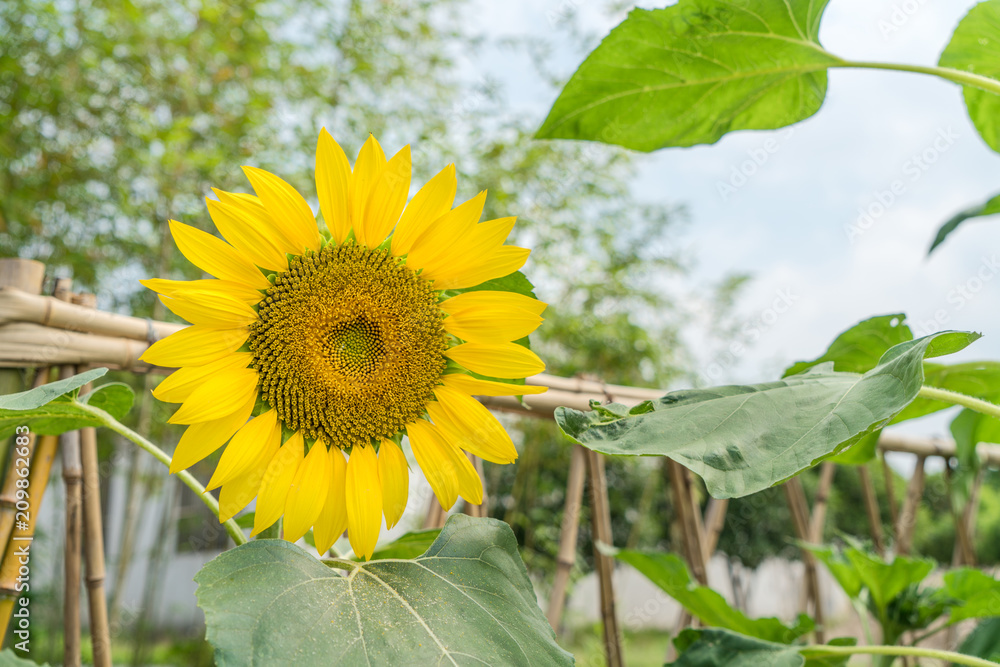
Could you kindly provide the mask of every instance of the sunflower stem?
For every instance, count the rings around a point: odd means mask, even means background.
[[[801,648],[804,654],[815,654],[819,656],[846,656],[862,654],[882,656],[907,656],[931,658],[953,663],[959,665],[968,665],[974,667],[997,667],[998,663],[971,656],[953,652],[922,647],[904,646],[846,646],[814,645]]]
[[[171,457],[149,440],[121,423],[105,411],[99,408],[77,401],[76,406],[96,417],[102,425],[121,435],[152,455],[169,469],[171,462]],[[210,493],[206,491],[204,486],[187,471],[176,472],[178,478],[188,486],[204,503],[217,518],[220,514],[219,502]],[[233,519],[221,523],[237,546],[245,544],[247,540],[242,530]]]
[[[918,395],[924,398],[946,402],[956,405],[959,405],[985,415],[1000,418],[1000,406],[971,396],[948,390],[925,385],[921,387]]]

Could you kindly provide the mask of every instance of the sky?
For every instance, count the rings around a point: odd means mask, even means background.
[[[955,213],[1000,192],[1000,158],[979,137],[968,118],[959,86],[925,75],[856,69],[832,69],[825,104],[813,117],[783,130],[733,132],[714,145],[662,150],[638,157],[639,173],[633,187],[636,199],[686,206],[690,216],[681,243],[696,263],[694,280],[709,285],[734,272],[753,276],[737,306],[743,352],[700,357],[699,375],[709,384],[773,380],[793,361],[818,357],[839,331],[876,314],[905,313],[918,336],[945,329],[974,330],[986,335],[951,361],[1000,358],[1000,220],[967,223],[928,259],[927,249],[941,223]],[[975,2],[960,0],[830,0],[821,25],[820,40],[826,49],[848,59],[934,65],[958,22]],[[569,76],[584,56],[553,28],[554,20],[573,11],[582,28],[600,38],[625,17],[625,10],[608,15],[606,3],[583,0],[480,0],[469,18],[483,33],[495,37],[543,36],[553,41],[555,70]],[[511,108],[543,120],[555,96],[539,79],[527,61],[508,52],[487,50],[465,64],[468,71],[499,78]],[[931,419],[907,429],[929,435],[946,435],[947,420]],[[667,4],[641,3],[649,9]]]

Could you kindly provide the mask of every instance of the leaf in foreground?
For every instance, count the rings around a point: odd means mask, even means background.
[[[427,552],[413,560],[335,561],[336,567],[328,566],[296,546],[280,540],[254,541],[226,552],[207,564],[196,576],[198,602],[206,614],[207,637],[216,649],[215,658],[218,665],[484,665],[573,665],[573,657],[557,645],[551,628],[539,608],[510,527],[501,521],[453,515]]]
[[[675,391],[656,401],[647,401],[631,409],[619,404],[595,405],[590,413],[563,407],[556,409],[556,420],[563,433],[586,448],[612,455],[665,455],[703,477],[710,494],[721,499],[752,494],[786,479],[859,441],[866,435],[880,429],[913,400],[923,384],[923,358],[959,351],[979,337],[977,333],[943,332],[890,347],[876,367],[863,374],[834,372],[830,362],[776,382]]]
[[[796,647],[766,641],[741,635],[727,630],[717,629],[694,630],[689,629],[683,631],[675,640],[675,644],[681,653],[677,660],[665,667],[799,667],[805,664],[805,659]]]
[[[537,135],[541,138],[588,139],[648,152],[665,147],[715,143],[728,132],[746,129],[776,129],[806,119],[821,108],[827,88],[827,68],[841,61],[821,48],[817,34],[827,0],[788,0],[784,2],[735,3],[722,0],[681,0],[674,6],[654,10],[634,9],[584,61],[559,95]]]

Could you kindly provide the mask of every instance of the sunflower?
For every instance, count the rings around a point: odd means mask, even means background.
[[[171,472],[186,469],[226,445],[207,488],[220,488],[220,520],[228,520],[257,498],[253,536],[283,517],[283,538],[297,542],[311,527],[318,552],[323,555],[346,529],[355,554],[370,559],[384,521],[389,528],[399,521],[408,499],[409,468],[401,446],[403,434],[442,507],[451,508],[459,496],[474,504],[482,503],[482,483],[466,453],[496,463],[512,463],[518,455],[506,430],[472,395],[498,396],[540,393],[546,389],[509,382],[543,371],[544,363],[519,341],[539,326],[546,304],[523,294],[478,286],[518,271],[529,256],[528,249],[503,245],[516,218],[480,222],[486,192],[452,208],[457,188],[454,164],[443,168],[406,203],[412,177],[409,145],[388,160],[373,135],[364,144],[352,168],[343,150],[324,128],[319,137],[316,158],[316,193],[328,232],[321,233],[312,209],[298,191],[275,175],[250,166],[243,169],[256,195],[218,191],[206,202],[212,219],[224,239],[173,220],[168,224],[182,255],[215,279],[184,281],[153,279],[141,281],[190,326],[152,345],[141,358],[152,365],[178,368],[152,392],[159,400],[181,404],[169,421],[187,426],[173,456]]]

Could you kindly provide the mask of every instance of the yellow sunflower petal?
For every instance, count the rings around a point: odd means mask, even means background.
[[[248,401],[257,397],[258,372],[251,368],[230,368],[217,371],[203,380],[201,384],[169,419],[168,424],[192,424],[220,419],[235,412]]]
[[[318,439],[313,445],[309,453],[302,461],[293,479],[285,504],[284,539],[294,542],[301,538],[314,524],[322,511],[324,503],[329,494],[329,486],[332,480],[333,465],[325,444],[322,439]]]
[[[292,483],[304,456],[304,441],[300,432],[295,432],[280,448],[272,458],[264,474],[258,493],[253,528],[250,536],[254,536],[269,527],[282,516]]]
[[[343,150],[324,127],[318,141],[316,159],[316,186],[322,215],[334,242],[340,244],[346,239],[351,228],[351,220],[348,206],[349,200],[349,188],[351,181],[351,167]]]
[[[348,521],[348,535],[352,548],[357,556],[370,559],[374,551],[382,523],[382,510],[383,504],[377,457],[374,448],[370,446],[361,447],[357,446],[352,449],[347,466],[345,496]]]
[[[467,394],[445,386],[435,388],[435,396],[437,400],[427,405],[428,414],[453,444],[483,459],[494,463],[503,464],[513,463],[517,458],[517,452],[508,433],[487,408]]]
[[[266,278],[250,259],[222,240],[209,233],[170,219],[169,224],[172,236],[181,253],[193,264],[209,274],[224,280],[230,280],[264,290],[271,285]]]
[[[141,360],[151,365],[166,367],[199,366],[213,362],[234,352],[248,339],[249,331],[246,327],[238,328],[223,328],[211,327],[199,324],[184,328],[153,344],[140,356]]]
[[[356,222],[354,229],[359,244],[375,248],[391,233],[403,210],[409,191],[411,176],[411,163],[410,148],[407,144],[387,164],[380,173],[369,195],[363,211],[363,217],[360,223]]]
[[[292,254],[300,254],[303,250],[295,250],[299,245],[296,239],[294,230],[288,225],[282,224],[282,218],[275,218],[265,206],[259,197],[244,193],[232,193],[213,188],[212,190],[221,202],[231,207],[233,213],[246,225],[256,230],[263,236],[269,239],[280,252]]]
[[[451,348],[444,353],[447,357],[474,372],[494,378],[511,379],[522,378],[541,373],[546,367],[539,357],[529,349],[514,343],[487,344],[483,343],[465,343]]]
[[[383,507],[387,528],[392,528],[400,519],[405,509],[408,498],[408,487],[409,471],[406,458],[401,449],[396,443],[383,439],[378,452],[378,461],[379,477],[382,491]]]
[[[159,295],[161,302],[172,312],[191,323],[222,327],[235,327],[246,326],[257,320],[257,313],[246,303],[221,292],[189,290],[183,293],[175,292],[174,296]]]
[[[257,289],[249,285],[229,280],[208,279],[190,280],[179,280],[157,279],[142,279],[139,283],[157,293],[170,297],[177,295],[183,295],[189,292],[198,292],[205,291],[216,292],[228,295],[250,305],[258,303],[263,297],[262,293]]]
[[[409,253],[416,239],[425,232],[432,223],[449,210],[454,202],[457,186],[455,167],[453,163],[446,167],[420,189],[406,207],[401,216],[391,240],[391,250],[393,255],[402,256]]]
[[[429,266],[437,266],[451,256],[451,250],[460,239],[471,231],[481,217],[487,195],[487,191],[481,191],[477,195],[437,218],[413,242],[406,261],[407,265],[414,270],[425,269]]]
[[[247,368],[252,360],[252,353],[237,352],[205,365],[201,366],[191,366],[178,369],[165,378],[151,392],[158,400],[173,403],[182,403],[200,386],[204,379],[218,372],[232,369]]]
[[[529,249],[513,246],[502,246],[483,260],[480,265],[469,268],[460,274],[456,274],[448,278],[436,279],[434,285],[435,289],[462,289],[475,286],[487,281],[506,276],[520,269],[526,261],[530,253]]]
[[[243,170],[261,202],[277,225],[282,235],[294,244],[292,249],[287,251],[293,254],[301,254],[304,249],[319,250],[321,238],[316,223],[315,217],[309,205],[297,190],[279,177],[258,168],[246,166]]]
[[[363,145],[355,162],[349,190],[349,208],[352,226],[357,234],[357,228],[362,224],[365,205],[380,173],[387,163],[385,155],[380,145],[373,135],[369,135],[368,139]]]
[[[226,521],[234,516],[248,505],[258,494],[264,475],[271,460],[278,451],[279,445],[278,438],[268,442],[268,448],[261,456],[257,464],[253,466],[241,475],[223,485],[219,493],[220,521]]]
[[[338,447],[332,446],[329,452],[331,463],[332,475],[327,497],[313,529],[314,542],[318,552],[321,556],[326,554],[332,546],[348,527],[345,493],[345,483],[347,463],[342,450]]]
[[[424,271],[422,275],[428,279],[441,281],[462,275],[472,269],[477,268],[501,246],[513,228],[517,218],[509,217],[484,222],[473,226],[471,230],[455,238],[450,247],[436,257],[421,264]]]
[[[271,449],[274,441],[280,441],[281,430],[277,418],[277,412],[272,409],[249,421],[236,432],[224,451],[206,489],[212,490],[236,478],[255,465],[259,464],[265,453]]]
[[[255,395],[236,411],[222,418],[189,426],[185,431],[171,456],[170,473],[174,474],[191,466],[213,453],[229,440],[249,419],[256,401]]]
[[[441,380],[445,386],[450,387],[474,396],[503,396],[541,394],[549,389],[545,386],[533,386],[512,384],[478,379],[464,373],[453,373],[442,376]]]
[[[437,427],[424,420],[417,420],[407,426],[407,434],[417,461],[442,507],[447,510],[453,506],[459,494],[467,500],[476,504],[481,503],[482,495],[481,482],[468,458],[456,447],[449,442]],[[478,484],[478,496],[476,489]]]
[[[444,320],[444,327],[447,332],[465,341],[480,343],[504,343],[520,339],[536,330],[543,320],[540,316],[521,309],[477,308],[465,310],[451,315]]]
[[[285,271],[287,267],[287,259],[281,247],[282,241],[271,226],[258,225],[255,220],[235,205],[206,198],[207,207],[214,223],[224,237],[257,265],[272,271]]]
[[[513,292],[485,290],[461,293],[444,301],[439,305],[445,313],[455,314],[477,309],[498,309],[525,310],[540,316],[546,309],[548,304],[526,295]]]

